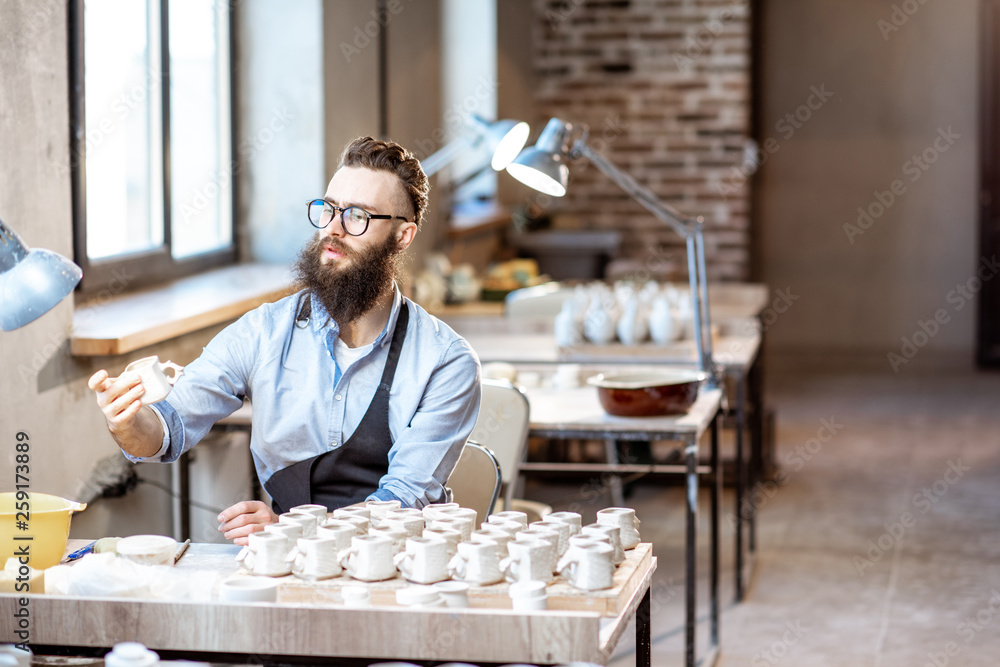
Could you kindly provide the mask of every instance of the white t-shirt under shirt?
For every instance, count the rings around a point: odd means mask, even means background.
[[[366,354],[372,349],[373,343],[356,348],[351,348],[346,345],[339,336],[335,339],[334,346],[334,354],[335,360],[341,374],[345,373],[346,371],[353,363]]]

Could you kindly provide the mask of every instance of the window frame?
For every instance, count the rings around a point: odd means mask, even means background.
[[[84,27],[84,0],[69,0],[68,27],[69,36],[68,45],[70,65],[70,163],[72,194],[72,224],[75,261],[83,269],[83,276],[76,291],[82,298],[104,292],[116,293],[184,277],[222,266],[234,264],[238,262],[238,232],[237,215],[238,187],[236,90],[237,43],[234,26],[234,2],[225,2],[228,19],[229,98],[229,156],[222,156],[223,163],[232,166],[230,220],[232,227],[229,247],[199,254],[179,260],[173,257],[171,247],[172,238],[170,148],[171,125],[170,110],[169,0],[159,0],[160,44],[160,152],[162,175],[162,208],[163,244],[155,249],[93,260],[87,254],[86,176],[86,123]]]

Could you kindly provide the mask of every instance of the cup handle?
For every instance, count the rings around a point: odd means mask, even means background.
[[[518,562],[511,557],[507,557],[500,561],[499,567],[501,572],[506,580],[511,583],[518,581],[517,563]]]
[[[572,570],[572,566],[575,562],[575,557],[567,552],[558,562],[556,568],[558,573],[564,577],[571,578],[571,576],[567,577],[565,573],[566,570]]]
[[[356,553],[356,549],[354,547],[350,547],[339,552],[338,561],[342,568],[346,570],[350,570],[350,563],[353,561],[352,556]]]
[[[448,568],[449,572],[452,577],[460,580],[464,579],[466,571],[465,560],[461,554],[457,554],[449,561]]]
[[[394,565],[405,577],[409,577],[411,573],[411,569],[410,564],[412,560],[410,556],[412,555],[406,552],[398,552],[393,558]]]
[[[237,555],[236,560],[241,563],[251,552],[248,546],[244,546]]]
[[[172,387],[183,373],[184,367],[169,361],[167,362],[161,362],[160,367],[161,371],[163,371],[168,383],[169,383]],[[173,374],[168,376],[165,372],[168,368],[174,370]]]

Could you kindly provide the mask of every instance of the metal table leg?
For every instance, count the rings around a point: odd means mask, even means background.
[[[687,487],[686,510],[685,566],[685,667],[695,667],[696,627],[696,545],[698,484],[697,465],[697,456],[698,442],[687,444],[685,451]]]
[[[722,475],[719,453],[719,418],[718,413],[711,423],[711,448],[712,488],[710,496],[711,515],[710,520],[710,550],[710,650],[717,648],[719,644],[719,623],[720,615],[719,592],[720,536],[720,513],[721,507]]]
[[[744,463],[744,433],[746,425],[745,393],[745,377],[741,374],[737,382],[736,418],[735,451],[735,494],[736,498],[735,511],[735,598],[738,603],[744,599],[743,565],[743,556],[744,552],[743,541],[744,528],[743,507],[746,490],[746,467]],[[748,518],[748,522],[751,526],[755,520],[752,512]]]
[[[649,587],[644,594],[642,600],[636,610],[636,667],[651,667],[651,624],[650,620],[651,604],[651,587]]]

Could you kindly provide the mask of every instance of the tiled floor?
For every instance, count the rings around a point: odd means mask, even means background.
[[[946,372],[893,375],[843,372],[773,376],[768,399],[777,412],[777,460],[787,477],[785,483],[758,496],[758,553],[746,601],[733,604],[732,533],[729,521],[723,520],[722,643],[721,665],[894,667],[1000,665],[1000,373]],[[640,484],[628,500],[642,519],[642,540],[653,542],[658,565],[653,584],[653,665],[681,665],[683,645],[683,523],[681,487]],[[707,642],[707,501],[700,514],[699,641]],[[543,498],[560,509],[579,502],[580,485],[530,483],[528,496]],[[630,630],[610,663],[617,666],[634,665],[633,634]],[[609,501],[599,495],[582,507],[586,520]],[[727,518],[733,511],[732,493],[727,489],[723,510]]]

